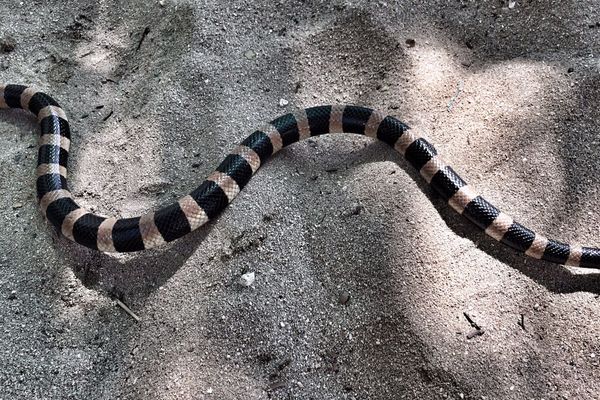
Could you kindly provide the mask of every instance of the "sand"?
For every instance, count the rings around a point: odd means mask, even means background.
[[[401,157],[382,143],[350,135],[322,137],[288,147],[267,163],[222,216],[200,231],[160,249],[129,255],[100,254],[73,244],[55,234],[37,209],[34,190],[37,127],[33,118],[19,111],[2,111],[0,127],[0,399],[597,399],[600,387],[600,274],[593,270],[584,271],[527,259],[487,238],[443,203]],[[2,82],[34,85],[54,96],[69,114],[73,133],[69,183],[79,203],[102,214],[127,217],[169,203],[197,186],[235,145],[263,123],[298,108],[331,103],[357,104],[382,109],[426,134],[450,165],[492,202],[524,224],[553,238],[598,245],[600,196],[600,106],[600,14],[596,0],[518,1],[509,9],[507,1],[201,1],[2,1],[0,7],[0,73]],[[239,284],[241,275],[254,272],[255,280],[249,287]],[[118,298],[140,318],[139,323],[115,303]],[[476,336],[465,313],[483,330]]]

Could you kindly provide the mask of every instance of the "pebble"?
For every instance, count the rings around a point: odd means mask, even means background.
[[[279,106],[282,107],[284,107],[288,105],[289,103],[289,101],[285,99],[281,98],[280,98],[279,102]]]
[[[249,287],[254,283],[255,279],[255,272],[249,272],[242,275],[239,280],[240,285],[247,287]]]
[[[355,204],[351,209],[346,211],[344,214],[345,217],[360,215],[364,210],[364,206],[363,206],[359,204]]]
[[[21,203],[16,203],[12,205],[13,210],[14,209],[18,209],[23,207],[23,204]]]
[[[338,299],[339,303],[343,305],[347,304],[350,298],[350,294],[348,292],[344,291],[339,294],[339,298]]]
[[[256,58],[256,54],[255,52],[251,50],[247,50],[244,54],[244,56],[248,59],[254,59]]]
[[[16,46],[16,44],[14,40],[10,38],[5,38],[0,40],[0,51],[3,53],[10,53],[14,51]]]
[[[415,47],[414,46],[416,45],[416,41],[414,39],[410,38],[408,40],[407,38],[405,42],[406,44],[409,48]]]

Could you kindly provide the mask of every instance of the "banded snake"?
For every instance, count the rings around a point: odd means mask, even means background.
[[[104,252],[129,252],[147,249],[175,240],[200,227],[221,213],[263,164],[282,148],[309,137],[331,133],[354,133],[378,139],[386,143],[402,154],[427,182],[457,213],[461,214],[494,239],[531,257],[555,263],[581,267],[600,268],[600,249],[567,244],[547,238],[525,227],[484,199],[441,159],[433,145],[417,132],[395,118],[365,107],[349,105],[317,106],[281,116],[253,133],[231,151],[212,174],[193,191],[170,205],[137,217],[117,219],[95,215],[78,206],[67,186],[67,167],[70,142],[70,130],[67,117],[56,101],[49,96],[30,87],[19,85],[0,85],[0,108],[21,108],[35,114],[41,127],[37,169],[37,195],[42,213],[65,237],[84,246]]]

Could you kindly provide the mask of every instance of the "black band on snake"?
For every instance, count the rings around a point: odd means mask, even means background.
[[[67,187],[67,167],[70,133],[67,117],[56,101],[49,96],[32,88],[20,85],[0,85],[0,108],[22,108],[35,114],[41,126],[37,172],[37,194],[42,213],[67,238],[90,248],[106,252],[128,252],[148,249],[179,238],[196,229],[220,214],[265,162],[284,147],[309,137],[334,133],[353,133],[368,136],[383,141],[405,156],[407,160],[454,210],[471,221],[489,236],[531,257],[555,263],[581,267],[600,268],[600,249],[567,244],[549,239],[521,225],[480,196],[449,166],[444,163],[432,144],[399,120],[368,108],[346,105],[318,106],[281,116],[250,135],[232,151],[205,181],[188,195],[168,206],[140,217],[117,219],[95,215],[78,206]]]

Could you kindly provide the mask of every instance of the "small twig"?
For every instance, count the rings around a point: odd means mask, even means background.
[[[80,56],[79,57],[79,58],[83,58],[88,56],[94,53],[93,51],[90,51]]]
[[[138,43],[136,50],[136,53],[140,49],[142,44],[146,37],[149,33],[150,32],[150,28],[148,27],[146,27],[143,32],[141,37]]]
[[[516,323],[525,331],[527,330],[524,323],[524,314],[520,314],[520,320]]]
[[[102,120],[105,121],[109,119],[112,115],[113,114],[113,110],[111,110],[109,114],[105,116]]]
[[[460,95],[462,92],[464,84],[462,80],[458,82],[457,87],[455,94],[450,100],[447,105],[447,111],[450,112],[455,104],[456,103],[458,102]]]
[[[132,310],[121,301],[118,299],[116,299],[116,303],[133,318],[138,322],[140,321],[140,317],[135,314]]]
[[[481,327],[475,322],[472,319],[468,314],[467,312],[463,312],[463,314],[472,327],[478,330],[481,330]]]

